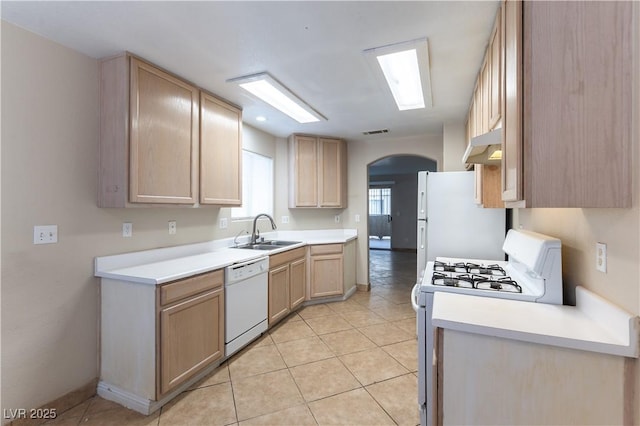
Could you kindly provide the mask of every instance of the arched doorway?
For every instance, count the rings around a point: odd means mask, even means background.
[[[417,173],[424,170],[437,171],[437,163],[429,158],[413,155],[393,155],[378,159],[367,166],[369,195],[368,210],[369,264],[369,280],[372,286],[406,286],[415,284],[416,274],[415,266],[417,242],[416,235],[417,211]]]

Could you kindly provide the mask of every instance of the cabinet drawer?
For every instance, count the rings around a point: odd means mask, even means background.
[[[315,255],[332,254],[337,253],[343,253],[343,244],[325,244],[323,245],[315,245],[310,247],[310,253],[312,256]]]
[[[306,247],[301,247],[296,249],[295,249],[273,255],[270,256],[269,261],[269,265],[270,269],[286,263],[288,263],[296,259],[306,256]]]
[[[160,288],[160,304],[163,306],[193,295],[200,293],[204,291],[222,286],[224,277],[222,269],[211,272],[164,285]]]

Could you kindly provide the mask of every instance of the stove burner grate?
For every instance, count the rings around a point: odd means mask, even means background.
[[[433,285],[442,286],[458,287],[467,288],[474,288],[474,281],[472,277],[466,274],[454,276],[450,276],[440,272],[434,271],[432,277],[431,281]]]
[[[491,275],[506,276],[506,272],[503,268],[496,264],[488,265],[485,266],[472,263],[466,263],[465,265],[469,273]]]
[[[480,290],[499,291],[503,291],[515,293],[522,293],[522,289],[518,283],[509,277],[504,277],[495,280],[489,279],[479,280],[475,282],[475,288]]]
[[[439,261],[434,261],[434,270],[438,271],[447,272],[468,272],[465,262],[459,262],[452,264]]]
[[[506,276],[505,270],[497,264],[487,265],[481,265],[469,262],[465,263],[466,262],[447,263],[435,260],[434,263],[434,270],[442,272],[454,272],[463,273],[478,274],[502,276]]]
[[[494,278],[494,276],[486,276],[474,274],[459,274],[455,275],[443,273],[444,272],[434,271],[431,278],[432,285],[439,286],[458,287],[463,288],[492,291],[499,291],[515,293],[522,293],[522,289],[518,283],[507,276],[498,278]]]

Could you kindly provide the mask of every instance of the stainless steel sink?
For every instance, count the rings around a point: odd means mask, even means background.
[[[272,250],[300,243],[299,241],[270,240],[266,241],[255,243],[250,243],[244,244],[234,247],[235,248],[245,249],[262,250]]]

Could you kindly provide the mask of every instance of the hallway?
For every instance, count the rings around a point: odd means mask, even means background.
[[[411,290],[416,280],[416,252],[381,250],[369,250],[370,274],[370,280],[372,291],[374,287],[392,287],[398,291]],[[407,297],[406,302],[410,299]]]

